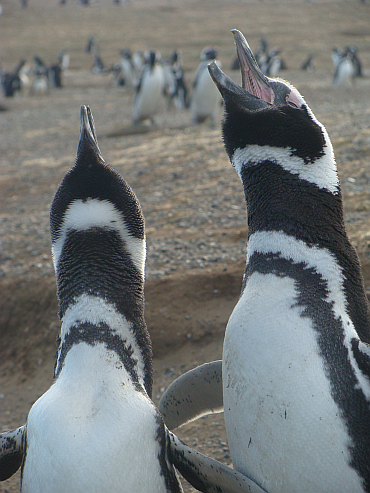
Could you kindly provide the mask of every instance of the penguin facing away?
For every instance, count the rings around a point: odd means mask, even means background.
[[[234,37],[242,74],[242,87],[238,86],[214,64],[209,65],[210,74],[225,100],[225,116],[222,127],[225,149],[242,182],[247,203],[249,232],[246,265],[241,296],[227,324],[224,343],[222,367],[224,410],[227,433],[234,468],[250,477],[268,492],[370,492],[370,312],[357,253],[349,241],[344,225],[342,199],[332,146],[324,126],[317,120],[297,89],[281,79],[271,79],[261,72],[243,35],[234,29]]]
[[[145,120],[150,119],[151,123],[154,124],[154,116],[157,111],[161,99],[165,81],[164,76],[163,69],[159,61],[159,54],[154,51],[151,51],[146,54],[146,60],[141,72],[139,83],[136,89],[133,105],[132,115],[133,123],[137,124]]]
[[[152,348],[144,317],[144,273],[146,250],[144,219],[139,202],[128,184],[103,159],[98,146],[92,114],[88,107],[81,106],[81,129],[76,164],[64,177],[53,199],[50,216],[53,261],[56,273],[61,326],[53,384],[32,406],[25,426],[0,434],[0,481],[7,479],[22,465],[21,486],[23,493],[70,492],[174,493],[183,491],[175,467],[199,492],[262,493],[262,489],[243,475],[187,446],[168,430],[152,400]]]

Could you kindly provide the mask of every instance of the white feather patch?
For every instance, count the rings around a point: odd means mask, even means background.
[[[268,146],[250,145],[245,148],[236,150],[232,158],[232,163],[240,177],[243,166],[249,166],[256,165],[266,160],[274,162],[285,170],[311,183],[316,184],[319,188],[326,189],[334,194],[338,194],[339,183],[333,150],[331,144],[326,146],[324,155],[313,163],[305,164],[303,159],[297,156],[292,156],[293,149],[289,148],[284,148]],[[326,142],[330,142],[327,137]]]
[[[86,294],[83,294],[75,299],[74,303],[68,307],[63,317],[60,335],[62,343],[69,332],[71,327],[79,323],[89,323],[97,326],[101,323],[108,325],[111,331],[126,340],[126,346],[131,346],[133,351],[132,357],[137,360],[137,372],[142,385],[144,376],[144,364],[142,356],[132,331],[131,325],[122,314],[117,311],[114,305],[106,301],[99,297]]]
[[[113,204],[106,200],[92,199],[90,198],[85,201],[79,200],[73,201],[66,210],[57,240],[52,244],[52,252],[55,271],[58,267],[59,261],[68,232],[73,230],[80,231],[84,231],[93,228],[106,228],[118,232],[125,245],[126,249],[131,256],[133,262],[140,273],[144,276],[146,249],[145,239],[140,239],[131,235],[124,221],[120,212],[115,208]]]
[[[348,350],[350,361],[356,376],[367,400],[370,400],[370,385],[368,379],[361,371],[353,354],[351,344],[352,339],[359,339],[358,335],[350,318],[347,312],[344,288],[344,278],[342,270],[335,257],[331,252],[325,249],[314,246],[310,247],[302,241],[297,239],[282,232],[273,231],[269,232],[258,232],[250,236],[248,244],[247,263],[252,255],[256,252],[265,254],[272,253],[279,254],[286,259],[291,260],[295,263],[305,263],[308,268],[313,268],[327,282],[328,292],[327,302],[333,302],[332,309],[336,317],[342,319],[342,323],[345,335],[344,343]],[[360,348],[365,352],[363,345]]]

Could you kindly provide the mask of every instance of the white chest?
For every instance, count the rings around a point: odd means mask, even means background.
[[[348,436],[338,408],[330,394],[330,385],[319,350],[316,333],[309,317],[302,317],[303,307],[297,305],[297,293],[294,280],[288,277],[255,273],[249,279],[243,294],[230,318],[225,335],[223,359],[224,405],[227,431],[234,468],[248,474],[271,493],[308,492],[316,491],[327,492],[343,491],[343,483],[350,492],[363,491],[357,473],[349,467]]]

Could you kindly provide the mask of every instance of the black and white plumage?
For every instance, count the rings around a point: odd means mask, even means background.
[[[333,85],[338,86],[351,86],[354,78],[362,76],[362,65],[357,54],[357,49],[353,46],[349,46],[344,50],[337,47],[332,49],[332,61],[335,69],[333,79]]]
[[[168,99],[168,104],[169,108],[173,104],[178,111],[187,107],[188,93],[187,85],[186,84],[184,71],[181,63],[180,54],[176,49],[171,55],[170,58],[162,63],[164,74],[164,92]]]
[[[207,47],[202,52],[200,57],[201,61],[197,69],[194,79],[190,102],[191,119],[193,123],[201,123],[208,119],[214,120],[218,113],[221,101],[220,96],[211,79],[207,68],[208,64],[217,58],[217,50],[212,47]],[[221,66],[219,61],[216,61],[217,64]]]
[[[22,471],[22,492],[92,492],[96,491],[181,492],[181,487],[169,457],[169,439],[160,414],[151,400],[152,386],[152,354],[151,343],[144,319],[144,283],[145,243],[144,220],[139,203],[130,187],[112,168],[105,164],[98,147],[92,116],[88,108],[81,107],[81,131],[76,164],[64,177],[56,193],[51,207],[50,218],[53,259],[56,273],[61,327],[53,385],[30,409],[24,434],[24,451]],[[0,454],[0,471],[4,468],[3,458]],[[0,443],[4,443],[2,434]]]
[[[222,376],[226,428],[234,468],[250,477],[270,493],[309,492],[370,491],[370,313],[357,253],[347,237],[343,216],[342,198],[332,146],[324,126],[319,123],[297,90],[286,81],[269,79],[261,72],[243,35],[235,29],[234,36],[242,72],[242,88],[223,74],[215,63],[210,65],[210,72],[224,99],[225,105],[223,136],[226,151],[242,182],[247,204],[249,230],[246,267],[241,296],[228,322],[224,342]]]
[[[174,465],[198,491],[213,493],[262,493],[261,489],[245,476],[187,446],[168,430],[152,400],[152,348],[144,317],[145,229],[141,207],[131,188],[103,159],[98,146],[92,115],[84,105],[81,109],[81,131],[76,163],[61,181],[52,203],[50,217],[53,261],[56,273],[61,325],[53,385],[31,408],[26,425],[14,430],[0,434],[0,481],[7,479],[22,465],[22,493],[102,492],[153,493],[180,493],[182,489]]]
[[[132,61],[132,55],[130,50],[124,49],[120,51],[120,62],[114,67],[114,71],[116,75],[116,86],[123,86],[127,89],[130,90],[136,86],[138,82],[135,71]]]
[[[314,61],[313,63],[314,54],[310,53],[312,54],[308,54],[308,55],[301,64],[300,69],[305,71],[309,71],[314,69]]]
[[[154,116],[158,110],[164,87],[164,77],[163,68],[159,61],[161,56],[156,51],[151,51],[146,54],[145,63],[142,69],[139,83],[136,90],[133,103],[132,118],[134,124],[137,124],[145,120],[150,119],[153,124],[154,122]]]

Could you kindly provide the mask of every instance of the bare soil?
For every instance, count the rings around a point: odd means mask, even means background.
[[[241,185],[223,150],[220,128],[222,107],[217,124],[191,125],[188,111],[168,110],[164,100],[153,128],[135,128],[130,124],[133,94],[115,86],[111,75],[91,74],[92,57],[83,50],[88,38],[93,33],[98,40],[101,56],[107,67],[119,61],[119,49],[159,49],[165,58],[175,49],[180,49],[189,87],[199,61],[200,50],[209,45],[217,45],[223,66],[235,80],[240,80],[239,74],[228,70],[235,55],[230,29],[237,28],[244,32],[253,49],[263,34],[272,47],[281,47],[288,69],[280,74],[299,89],[320,121],[325,124],[334,145],[342,187],[348,232],[360,255],[367,289],[370,294],[370,21],[370,5],[354,1],[245,1],[135,0],[128,4],[115,5],[111,0],[98,0],[84,9],[71,0],[61,7],[56,0],[29,0],[28,8],[21,10],[19,1],[2,0],[3,13],[0,17],[0,61],[2,70],[11,71],[22,57],[30,61],[36,54],[50,64],[55,62],[62,47],[71,54],[71,65],[64,75],[64,87],[42,97],[30,96],[27,91],[13,99],[0,99],[0,136],[0,432],[24,424],[31,405],[51,384],[59,323],[49,237],[48,214],[53,194],[63,175],[74,162],[79,134],[79,106],[87,103],[93,111],[102,155],[132,186],[142,205],[146,219],[148,249],[146,293],[146,317],[153,343],[155,372],[154,398],[156,403],[165,388],[181,373],[207,361],[221,358],[223,335],[228,318],[238,298],[244,267],[247,232],[245,204]],[[188,443],[204,453],[230,464],[222,415],[213,415],[178,430],[178,435]],[[357,45],[366,75],[349,88],[332,88],[331,48]],[[2,492],[19,492],[19,473],[0,485]],[[311,51],[315,56],[315,71],[300,71],[300,64]]]

